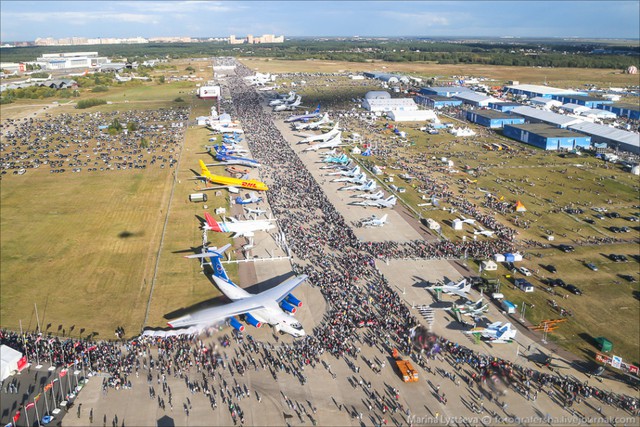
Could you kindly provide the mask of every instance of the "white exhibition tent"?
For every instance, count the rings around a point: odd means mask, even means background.
[[[22,353],[6,345],[2,345],[0,348],[0,354],[1,358],[0,367],[0,375],[1,373],[0,381],[4,381],[7,377],[11,376],[12,372],[18,371],[18,362],[22,357]]]
[[[424,121],[431,120],[429,121],[439,122],[438,118],[433,110],[418,110],[414,111],[398,110],[392,111],[387,112],[390,119],[394,121]]]

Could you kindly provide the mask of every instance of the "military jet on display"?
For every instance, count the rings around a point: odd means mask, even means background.
[[[360,174],[353,177],[346,176],[344,177],[335,179],[330,182],[344,182],[356,184],[362,184],[367,181],[367,177],[365,173],[360,173]]]
[[[365,183],[360,185],[354,185],[342,187],[337,190],[342,191],[362,191],[369,192],[374,191],[377,189],[377,185],[375,181],[374,180],[370,180]]]
[[[344,176],[353,177],[359,174],[360,174],[360,168],[357,164],[353,169],[345,170],[326,174],[326,176]]]
[[[296,131],[307,130],[316,130],[325,125],[330,123],[331,121],[329,118],[328,113],[324,113],[324,114],[320,120],[313,122],[303,123],[299,123],[294,126]]]
[[[344,165],[349,164],[350,160],[344,152],[342,155],[338,156],[326,156],[322,159],[322,163],[332,163]]]
[[[302,144],[306,143],[309,144],[318,141],[322,142],[330,140],[341,134],[341,132],[338,127],[339,127],[339,122],[336,122],[333,128],[329,131],[323,134],[317,135],[306,135],[306,137],[298,143]]]
[[[283,104],[277,105],[274,107],[273,111],[276,112],[285,111],[289,111],[294,110],[300,106],[301,106],[301,96],[297,95],[294,101],[290,103],[287,102]]]
[[[306,152],[311,151],[316,151],[320,149],[335,149],[336,147],[343,146],[340,133],[333,138],[326,141],[316,143],[302,151]]]
[[[240,221],[234,218],[229,218],[229,222],[225,221],[221,222],[217,222],[208,212],[205,212],[205,222],[203,225],[203,229],[217,232],[228,233],[233,233],[233,238],[242,237],[253,237],[256,231],[267,231],[275,228],[274,221],[276,220],[258,220]]]
[[[359,206],[363,206],[383,208],[389,208],[395,206],[397,202],[396,196],[391,195],[386,199],[382,199],[366,200],[354,202],[350,203],[350,205]]]
[[[360,194],[352,196],[352,197],[356,198],[360,198],[368,200],[376,200],[381,199],[384,197],[384,193],[381,189],[379,192],[372,194]]]
[[[467,295],[471,288],[471,282],[467,281],[464,277],[459,283],[450,282],[446,284],[431,286],[425,289],[432,290],[441,290],[444,294],[456,295],[464,298],[468,298]]]
[[[382,218],[377,218],[376,215],[372,215],[370,218],[366,219],[361,222],[361,225],[365,227],[380,227],[384,226],[387,222],[387,219],[388,215],[386,214],[381,217]]]
[[[279,95],[277,99],[272,100],[269,102],[269,106],[275,107],[283,104],[292,102],[294,101],[296,97],[296,93],[293,91],[291,91],[287,94],[283,95]]]
[[[319,117],[321,113],[320,112],[321,106],[319,103],[317,107],[312,113],[307,113],[302,115],[298,115],[290,116],[289,118],[285,119],[285,123],[290,123],[299,121],[306,122],[314,118]]]
[[[239,196],[235,198],[235,203],[238,204],[243,205],[247,205],[253,203],[258,203],[263,201],[263,197],[257,196],[257,194],[253,192],[247,195],[248,197],[243,198]]]
[[[489,305],[488,303],[485,303],[484,298],[480,298],[479,300],[474,303],[470,302],[463,305],[457,307],[460,311],[461,314],[473,317],[479,316],[488,311]]]
[[[488,339],[492,343],[496,344],[503,343],[510,343],[516,337],[517,330],[513,329],[512,324],[507,322],[503,324],[502,322],[495,322],[484,328],[474,328],[464,333],[469,334],[479,334],[483,338]]]

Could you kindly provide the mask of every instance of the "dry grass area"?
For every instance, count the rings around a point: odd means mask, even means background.
[[[585,83],[616,86],[625,85],[638,85],[638,76],[623,74],[621,70],[607,69],[555,68],[519,67],[476,65],[474,64],[464,65],[439,64],[424,62],[389,63],[380,61],[363,63],[311,60],[289,61],[266,58],[242,59],[241,62],[251,69],[261,72],[279,73],[294,72],[322,72],[326,73],[343,71],[348,72],[399,72],[427,78],[435,77],[466,76],[485,77],[497,80],[495,84],[501,84],[513,80],[529,84],[542,84],[546,81],[549,86],[572,87],[581,86]]]
[[[145,307],[151,282],[162,217],[158,214],[166,203],[165,194],[169,184],[169,171],[158,169],[147,170],[143,173],[131,171],[116,171],[93,174],[50,175],[48,170],[42,168],[30,171],[19,179],[2,179],[0,222],[2,230],[1,309],[2,327],[17,329],[21,320],[24,327],[33,330],[37,324],[33,306],[36,302],[43,328],[51,322],[53,332],[59,324],[68,332],[74,324],[76,334],[83,327],[87,333],[98,332],[100,338],[111,338],[114,328],[121,324],[128,331],[137,331],[142,325]]]

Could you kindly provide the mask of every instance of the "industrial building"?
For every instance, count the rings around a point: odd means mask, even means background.
[[[504,112],[507,112],[512,110],[517,107],[522,106],[522,104],[514,102],[513,102],[494,101],[489,103],[488,107],[492,109]]]
[[[489,103],[497,101],[497,99],[493,97],[481,94],[471,91],[467,92],[463,92],[452,96],[455,98],[462,100],[464,104],[470,105],[476,107],[488,107]]]
[[[442,87],[425,87],[420,89],[419,93],[428,96],[435,95],[443,97],[452,97],[459,94],[464,93],[473,92],[472,90],[466,87],[462,86],[446,86]]]
[[[521,106],[510,111],[510,114],[516,114],[525,118],[528,123],[546,123],[561,128],[565,128],[568,126],[579,123],[584,121],[584,119],[569,116],[525,106]]]
[[[60,70],[82,68],[96,68],[104,64],[110,63],[108,57],[99,57],[97,52],[67,52],[65,53],[52,53],[44,54],[40,57],[36,58],[36,64],[41,66],[42,70]]]
[[[411,111],[399,110],[394,111],[389,111],[388,115],[390,119],[397,122],[414,121],[429,121],[440,122],[437,116],[433,110],[419,110]]]
[[[363,74],[365,77],[383,81],[384,82],[391,85],[401,84],[408,84],[410,81],[409,77],[403,75],[387,73],[369,72],[364,72]]]
[[[589,148],[591,144],[591,137],[565,129],[539,123],[535,124],[505,125],[503,129],[503,135],[518,141],[546,150],[561,150],[559,149],[573,150],[577,148]]]
[[[585,106],[589,108],[598,108],[599,105],[612,104],[613,101],[605,99],[592,97],[588,96],[574,95],[553,95],[552,98],[553,99],[560,101],[564,104],[575,104]]]
[[[362,107],[372,112],[404,111],[417,111],[419,108],[412,98],[388,98],[384,99],[378,98],[365,98],[362,104]]]
[[[550,109],[553,107],[560,107],[563,103],[560,101],[549,98],[541,97],[535,97],[531,99],[530,98],[529,102],[531,105],[541,107],[545,109]]]
[[[197,96],[202,99],[207,99],[216,98],[220,97],[220,86],[202,86],[198,88],[197,92]]]
[[[614,104],[600,104],[597,108],[615,113],[619,117],[626,117],[632,120],[640,120],[640,106],[637,104],[632,104],[616,103]]]
[[[417,95],[414,99],[418,104],[423,105],[427,107],[435,109],[439,109],[449,107],[457,107],[462,105],[462,100],[442,96],[434,95]]]
[[[586,93],[578,91],[556,88],[541,85],[521,84],[508,85],[504,87],[504,92],[509,93],[516,96],[520,96],[528,98],[540,97],[547,98],[551,98],[555,95],[586,95]]]
[[[507,124],[525,124],[525,120],[524,117],[512,115],[507,113],[488,109],[482,110],[471,110],[466,112],[466,119],[471,122],[493,129],[500,128]]]
[[[593,143],[606,143],[609,148],[640,154],[640,134],[619,129],[609,126],[585,122],[570,126],[569,128],[584,134],[590,135],[592,139]]]

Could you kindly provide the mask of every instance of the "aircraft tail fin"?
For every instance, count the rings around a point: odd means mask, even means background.
[[[206,175],[210,174],[210,173],[205,163],[201,160],[199,160],[199,164],[201,168],[201,171],[202,175]]]
[[[204,217],[205,215],[206,224],[207,228],[214,231],[218,232],[222,232],[222,230],[218,222],[207,212],[205,212]]]
[[[321,108],[321,104],[318,104],[317,108],[315,109],[313,113],[316,114],[320,112]]]
[[[388,215],[389,214],[387,214],[383,215],[380,219],[381,223],[385,223],[387,219]]]

